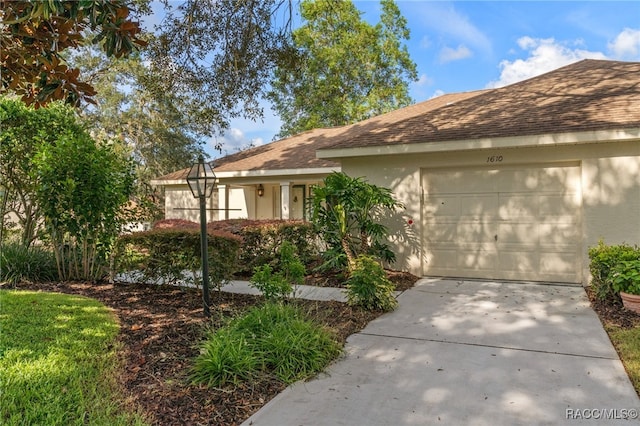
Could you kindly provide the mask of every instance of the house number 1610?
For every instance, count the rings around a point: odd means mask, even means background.
[[[493,163],[502,162],[503,160],[503,156],[501,155],[497,155],[495,156],[491,156],[487,157],[487,163]]]

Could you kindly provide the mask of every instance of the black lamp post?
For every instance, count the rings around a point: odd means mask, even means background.
[[[210,318],[210,307],[208,264],[208,248],[206,222],[206,199],[210,197],[216,184],[216,177],[210,164],[205,162],[201,154],[197,162],[191,168],[187,177],[187,182],[194,197],[199,199],[200,207],[201,241],[202,276],[204,315]]]

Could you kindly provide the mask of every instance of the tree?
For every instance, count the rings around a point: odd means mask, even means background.
[[[262,116],[260,104],[273,69],[278,65],[286,67],[296,63],[296,52],[291,47],[290,33],[292,12],[292,0],[248,0],[238,1],[226,0],[216,1],[186,0],[174,7],[170,0],[163,0],[166,15],[161,24],[156,27],[156,35],[151,41],[145,58],[149,60],[154,81],[149,81],[149,89],[156,93],[172,88],[178,95],[174,104],[180,112],[197,111],[192,119],[200,128],[202,134],[213,135],[228,127],[229,118],[241,116],[255,119]]]
[[[87,105],[81,109],[81,115],[91,131],[98,139],[119,140],[129,153],[136,163],[136,191],[134,198],[138,207],[144,207],[143,212],[146,220],[157,218],[163,204],[161,192],[149,184],[150,179],[190,166],[201,152],[202,139],[198,133],[198,127],[193,125],[192,114],[186,115],[176,109],[176,97],[172,90],[156,93],[149,90],[147,86],[150,71],[139,54],[132,54],[125,58],[109,58],[96,48],[84,47],[69,57],[69,62],[78,67],[82,74],[90,78],[97,91],[94,105]]]
[[[41,106],[53,100],[61,100],[77,106],[82,100],[90,101],[95,92],[91,85],[80,79],[79,70],[68,66],[61,54],[69,49],[74,49],[88,42],[99,44],[109,56],[121,57],[146,44],[140,37],[141,29],[138,23],[129,18],[130,12],[136,10],[130,0],[37,1],[17,0],[0,0],[0,15],[2,19],[0,43],[0,73],[2,77],[2,91],[14,91],[26,103]],[[94,35],[89,40],[85,37],[90,29]]]
[[[326,267],[341,268],[345,266],[350,274],[355,268],[356,258],[361,255],[372,255],[387,261],[394,261],[395,257],[385,241],[389,230],[379,222],[381,215],[388,211],[404,208],[402,204],[395,199],[389,189],[376,186],[365,181],[361,178],[352,178],[341,172],[335,172],[325,178],[322,185],[314,186],[312,190],[311,215],[313,224],[317,232],[325,241],[330,249],[325,253]]]
[[[412,102],[408,92],[408,82],[417,78],[416,65],[410,59],[406,46],[401,46],[401,40],[409,39],[409,31],[403,18],[393,0],[382,0],[381,22],[373,26],[362,20],[361,14],[350,1],[335,2],[303,0],[301,4],[301,16],[306,22],[293,32],[293,41],[300,57],[300,64],[295,68],[288,66],[279,67],[276,71],[269,97],[284,123],[278,136],[285,137],[315,128],[336,126],[353,123],[408,105]]]
[[[20,243],[27,248],[39,235],[42,223],[42,215],[35,196],[38,183],[33,173],[33,159],[42,146],[54,144],[58,134],[64,131],[73,134],[84,132],[73,110],[58,103],[53,103],[47,108],[33,109],[16,100],[0,99],[0,154],[0,184],[3,188],[3,208],[1,212],[4,221],[5,217],[12,213],[17,220],[16,224],[20,231]]]
[[[46,230],[54,249],[60,280],[82,279],[95,281],[103,277],[106,271],[107,255],[115,240],[125,219],[122,214],[124,205],[128,202],[133,186],[133,168],[131,162],[118,152],[116,145],[96,143],[87,132],[77,132],[63,131],[57,135],[55,143],[42,145],[33,162],[35,175],[37,179],[36,197],[44,218]]]

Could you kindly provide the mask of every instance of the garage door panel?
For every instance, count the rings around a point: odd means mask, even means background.
[[[450,194],[473,193],[488,193],[497,192],[497,181],[492,177],[498,174],[497,170],[489,171],[467,171],[463,172],[457,171],[439,171],[430,174],[428,182],[423,183],[424,190],[430,195],[445,193]]]
[[[571,193],[559,194],[542,195],[538,197],[539,213],[542,218],[550,219],[556,216],[561,217],[569,216],[574,218],[575,214],[575,210],[580,208],[580,196],[578,193],[570,192]]]
[[[546,224],[538,224],[540,244],[544,244],[558,246],[567,245],[567,243],[572,243],[571,246],[575,248],[579,243],[581,235],[576,223],[546,223]]]
[[[498,180],[497,189],[499,193],[522,192],[532,192],[537,191],[539,184],[539,175],[537,170],[503,170],[499,172],[500,179]]]
[[[494,220],[498,214],[498,197],[494,194],[479,194],[475,195],[464,195],[460,197],[460,219],[466,221],[487,221]]]
[[[525,244],[537,243],[538,239],[538,226],[534,223],[501,223],[497,225],[498,231],[495,235],[494,240],[499,243],[527,243]]]
[[[538,268],[538,257],[536,251],[532,248],[528,250],[520,248],[500,253],[500,267],[503,271],[524,273],[531,274],[536,272]]]
[[[565,252],[563,253],[540,253],[540,259],[539,266],[541,274],[551,275],[555,274],[560,275],[565,274],[565,275],[574,273],[578,259],[576,252]]]
[[[446,244],[458,240],[458,223],[441,221],[431,221],[425,230],[425,239],[430,243]]]
[[[507,219],[522,218],[535,218],[538,214],[538,206],[535,197],[520,195],[514,195],[510,196],[501,194],[499,200],[499,218],[503,220]]]
[[[579,192],[581,185],[581,175],[579,167],[547,167],[549,168],[539,169],[539,186],[541,190],[553,192]]]
[[[425,203],[424,212],[426,216],[430,218],[435,217],[444,217],[457,218],[460,213],[460,201],[458,195],[451,195],[447,196],[443,195],[441,196],[432,196],[425,199]]]
[[[477,247],[475,248],[463,248],[459,250],[457,255],[458,261],[457,265],[459,269],[465,270],[486,271],[494,271],[497,265],[498,257],[494,249],[488,248]]]
[[[424,200],[424,242],[426,251],[424,273],[467,277],[581,282],[581,207],[580,168],[576,166],[557,167],[533,167],[526,169],[509,169],[423,172]]]

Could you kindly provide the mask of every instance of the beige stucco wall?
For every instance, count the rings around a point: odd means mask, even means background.
[[[200,221],[199,204],[198,199],[194,198],[187,184],[183,185],[165,186],[165,219],[183,219],[198,222]],[[218,208],[217,198],[218,199],[217,191],[215,189],[212,196],[207,203],[207,208]],[[217,220],[218,215],[217,211],[207,211],[207,221]]]
[[[422,222],[421,199],[422,195],[421,174],[435,168],[467,167],[487,169],[561,162],[577,162],[581,168],[582,204],[583,284],[587,284],[589,279],[587,249],[601,238],[608,243],[621,243],[640,244],[640,140],[621,142],[608,142],[593,144],[516,148],[489,149],[404,155],[389,155],[362,157],[347,157],[342,159],[342,170],[351,176],[365,177],[369,182],[392,189],[398,199],[407,207],[403,212],[385,220],[391,231],[393,244],[397,254],[396,268],[408,270],[417,275],[422,275],[421,248]],[[499,157],[501,161],[494,161]]]
[[[264,194],[261,198],[256,193],[258,184],[250,183],[239,185],[220,185],[215,189],[212,197],[207,204],[207,208],[216,209],[229,209],[228,211],[222,210],[207,211],[208,221],[217,220],[245,218],[254,219],[268,219],[281,218],[281,182],[266,182],[262,184],[264,188]],[[187,185],[184,185],[169,185],[165,187],[165,216],[168,219],[178,218],[199,222],[199,203],[192,195]],[[288,182],[290,191],[295,185],[304,185],[308,196],[310,186],[321,182],[319,180],[300,182],[296,181]],[[290,202],[295,203],[293,197]]]

